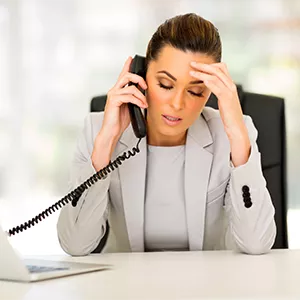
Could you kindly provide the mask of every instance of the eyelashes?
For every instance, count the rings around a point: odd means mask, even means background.
[[[166,86],[159,82],[158,85],[162,88],[168,90],[170,90],[174,87],[170,86]]]
[[[163,85],[160,81],[158,84],[158,86],[161,88],[166,90],[170,90],[174,87],[170,86],[167,86]],[[203,93],[194,93],[193,91],[189,91],[190,94],[197,97],[202,97],[203,95]]]

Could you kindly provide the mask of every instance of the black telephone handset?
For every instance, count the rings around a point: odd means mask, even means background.
[[[44,219],[51,214],[57,210],[58,210],[70,202],[75,207],[80,198],[85,190],[86,190],[94,184],[99,180],[104,180],[108,174],[113,171],[117,168],[122,164],[124,160],[128,159],[133,156],[140,152],[139,148],[139,144],[142,138],[146,136],[146,122],[141,110],[138,106],[131,103],[129,103],[128,106],[133,130],[136,136],[139,140],[136,146],[131,151],[125,152],[107,165],[107,166],[97,172],[84,182],[60,200],[45,210],[41,213],[30,220],[20,225],[8,230],[7,233],[9,236],[14,235],[23,231],[33,226]],[[145,57],[140,56],[136,55],[133,60],[130,67],[130,72],[137,74],[145,78],[146,73],[145,62]],[[128,83],[131,85],[135,83]]]
[[[130,103],[128,103],[128,107],[130,115],[132,127],[135,134],[137,138],[142,138],[146,136],[146,122],[141,110],[141,108],[134,104]],[[135,55],[130,67],[130,72],[138,75],[144,78],[145,80],[146,72],[145,57],[139,56],[140,55]],[[129,83],[129,85],[134,85],[134,83]]]

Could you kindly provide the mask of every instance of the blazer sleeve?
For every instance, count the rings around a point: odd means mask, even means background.
[[[242,252],[250,254],[260,254],[268,252],[274,244],[276,233],[276,226],[274,218],[275,210],[269,193],[266,187],[266,182],[262,172],[261,163],[261,157],[256,143],[257,137],[257,131],[250,117],[246,115],[245,120],[251,144],[251,151],[250,156],[246,164],[238,167],[232,167],[230,179],[227,188],[225,196],[225,209],[228,219],[228,225],[225,236],[225,248],[229,249],[233,248]]]
[[[78,202],[75,208],[70,203],[63,207],[58,218],[57,231],[59,242],[63,250],[67,253],[74,256],[81,256],[89,254],[96,248],[105,234],[106,228],[106,221],[108,217],[109,202],[108,189],[109,189],[111,173],[109,173],[104,180],[98,181],[83,193]],[[92,126],[92,114],[89,114],[85,119],[84,129],[78,139],[74,157],[72,163],[70,174],[69,191],[74,189],[90,177],[96,172],[91,161],[91,156],[94,142]]]

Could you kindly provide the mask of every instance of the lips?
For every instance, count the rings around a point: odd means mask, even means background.
[[[166,115],[162,115],[162,118],[165,124],[169,126],[176,126],[181,123],[182,119],[176,116]]]
[[[162,115],[162,116],[170,121],[174,121],[173,122],[182,120],[182,119],[176,116],[166,115]]]

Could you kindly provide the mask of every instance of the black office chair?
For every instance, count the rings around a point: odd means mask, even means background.
[[[274,249],[283,248],[288,248],[287,219],[287,194],[286,171],[286,140],[285,117],[285,112],[284,99],[277,97],[246,92],[240,85],[237,85],[239,97],[244,114],[251,116],[254,123],[258,131],[258,138],[257,142],[259,150],[261,153],[261,160],[263,173],[267,183],[267,187],[270,193],[276,211],[275,218],[277,229],[277,236],[273,247]],[[90,109],[92,112],[104,110],[107,95],[95,97],[92,99]],[[217,109],[217,98],[212,94],[206,105]]]

